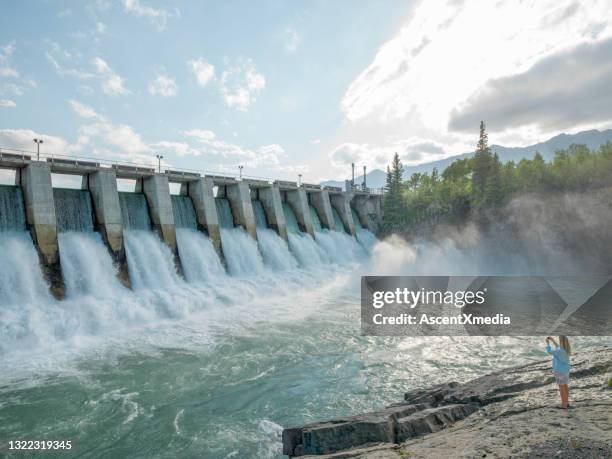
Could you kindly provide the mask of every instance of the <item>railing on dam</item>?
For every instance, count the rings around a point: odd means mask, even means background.
[[[96,158],[92,157],[40,152],[19,149],[12,147],[0,147],[0,167],[15,168],[21,167],[28,163],[37,161],[49,163],[53,172],[79,174],[86,174],[99,169],[113,169],[119,177],[123,175],[132,178],[146,177],[158,172],[166,174],[170,180],[181,181],[194,180],[203,176],[227,180],[248,181],[256,185],[278,184],[282,187],[297,188],[298,182],[281,180],[265,177],[242,174],[242,175],[227,171],[200,170],[174,167],[169,164],[157,164],[154,157],[147,163],[139,163],[109,158]],[[340,187],[303,183],[300,187],[313,191],[326,190],[332,192],[340,192],[345,191]],[[378,195],[382,195],[384,191],[382,188],[359,188],[354,189],[353,191]]]

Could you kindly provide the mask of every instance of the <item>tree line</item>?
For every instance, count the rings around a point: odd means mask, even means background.
[[[612,185],[612,143],[609,142],[592,151],[584,145],[571,145],[566,149],[556,151],[554,159],[547,163],[537,151],[532,159],[523,159],[516,163],[512,160],[502,164],[497,154],[489,147],[485,123],[481,122],[479,140],[473,157],[456,160],[440,173],[435,167],[431,173],[414,173],[405,181],[403,177],[404,169],[397,152],[388,166],[383,204],[383,233],[387,234],[405,229],[406,227],[435,222],[461,222],[474,213],[501,208],[513,198],[521,194],[532,193],[553,193],[573,191],[585,191]]]

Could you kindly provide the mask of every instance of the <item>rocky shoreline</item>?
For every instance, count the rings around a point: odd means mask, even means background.
[[[601,348],[574,354],[570,385],[570,410],[559,410],[559,396],[551,371],[549,359],[498,371],[462,384],[451,382],[408,392],[404,396],[404,401],[374,412],[284,429],[282,436],[283,454],[293,457],[312,457],[376,459],[451,457],[545,457],[590,458],[612,457],[612,388],[608,387],[612,374],[612,348]]]

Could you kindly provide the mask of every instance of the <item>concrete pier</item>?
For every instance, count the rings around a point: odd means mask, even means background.
[[[256,222],[252,205],[249,186],[244,182],[238,182],[231,185],[226,185],[226,196],[230,203],[235,225],[243,227],[253,239],[257,240],[256,226]]]
[[[57,227],[55,207],[51,177],[51,170],[49,164],[37,162],[31,162],[21,169],[20,178],[26,212],[26,220],[34,242],[38,249],[45,276],[50,282],[52,293],[58,298],[63,297],[64,288],[59,261],[59,248],[57,234]]]
[[[175,256],[177,252],[176,233],[175,229],[173,212],[168,179],[165,175],[157,174],[142,179],[142,190],[146,197],[149,208],[151,221],[155,229],[160,235],[162,239],[170,248]]]
[[[378,221],[380,213],[380,196],[372,196],[364,193],[362,194],[356,194],[351,201],[351,207],[358,216],[363,227],[371,231],[376,232],[378,225]]]
[[[87,180],[87,189],[89,189],[93,204],[97,226],[105,241],[113,254],[117,260],[124,260],[125,256],[123,244],[123,225],[115,172],[111,170],[105,171],[98,171],[85,176]]]
[[[343,223],[345,231],[352,236],[355,236],[356,231],[355,226],[352,215],[350,204],[353,195],[349,192],[343,192],[341,193],[330,194],[330,198],[331,204],[338,213]],[[336,230],[342,230],[340,229],[336,228]]]
[[[187,195],[191,198],[195,210],[198,229],[205,231],[208,235],[215,249],[220,256],[222,252],[219,222],[215,202],[213,189],[214,185],[212,179],[208,178],[200,178],[198,180],[187,182]]]
[[[288,236],[285,217],[282,206],[282,200],[278,184],[273,184],[269,186],[257,189],[257,196],[261,202],[267,217],[269,227],[277,231],[280,237],[288,241]]]
[[[309,201],[315,209],[320,220],[321,225],[324,229],[335,230],[335,226],[329,194],[328,190],[322,190],[318,192],[314,191],[308,193]]]
[[[301,231],[307,233],[314,238],[314,232],[306,191],[302,187],[294,190],[286,190],[287,201],[291,207],[296,217]]]

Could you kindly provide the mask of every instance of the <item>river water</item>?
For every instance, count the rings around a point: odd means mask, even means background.
[[[112,275],[113,266],[97,233],[62,233],[59,240],[69,298],[59,303],[48,296],[41,275],[35,273],[36,253],[27,235],[8,233],[0,237],[0,283],[13,286],[2,294],[0,315],[0,439],[53,439],[73,441],[72,455],[115,457],[164,457],[257,458],[281,457],[281,432],[284,427],[375,409],[400,400],[406,390],[449,380],[463,381],[496,369],[545,358],[542,340],[531,338],[380,338],[359,336],[359,276],[363,273],[410,273],[416,265],[411,247],[380,242],[358,243],[344,233],[317,233],[319,243],[293,232],[293,246],[302,251],[289,263],[287,244],[268,233],[259,248],[238,228],[223,228],[222,238],[233,258],[227,275],[216,259],[205,269],[200,269],[198,260],[211,260],[215,253],[205,236],[179,233],[179,252],[191,254],[185,281],[175,273],[168,250],[152,234],[136,230],[126,232],[126,246],[134,289],[126,290]],[[605,339],[574,339],[574,348],[585,349]],[[318,251],[318,262],[305,263],[309,250]],[[330,253],[332,248],[352,253]],[[23,277],[11,275],[17,268]]]

